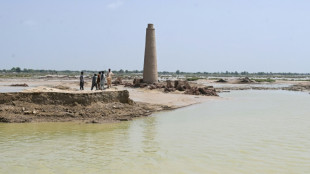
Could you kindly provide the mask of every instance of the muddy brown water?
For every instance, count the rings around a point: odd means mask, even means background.
[[[225,100],[212,101],[172,111],[154,114],[150,117],[138,119],[128,122],[108,124],[49,123],[5,124],[0,124],[0,173],[40,173],[44,174],[55,173],[186,173],[223,173],[234,174],[245,173],[249,174],[254,173],[310,173],[310,97],[309,93],[281,91],[255,91],[247,90],[220,94]]]

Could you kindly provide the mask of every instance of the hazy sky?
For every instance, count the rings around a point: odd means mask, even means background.
[[[204,71],[210,72],[227,71],[243,71],[256,72],[260,71],[271,72],[310,72],[310,0],[304,0],[151,0],[0,0],[0,69],[9,69],[14,66],[37,69],[78,70],[84,69],[93,70],[114,69],[143,70],[145,31],[148,23],[153,23],[156,30],[158,65],[159,71],[173,71],[178,70],[191,72]]]

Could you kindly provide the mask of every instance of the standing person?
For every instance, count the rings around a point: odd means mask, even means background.
[[[101,88],[100,89],[100,84],[101,72],[98,73],[97,82],[97,89],[100,90]]]
[[[110,88],[112,83],[112,76],[114,75],[111,70],[112,69],[108,69],[107,78],[107,84],[108,88]]]
[[[94,76],[92,78],[92,83],[91,90],[93,90],[93,87],[96,87],[96,91],[97,89],[96,81],[97,75],[98,74],[94,74]]]
[[[105,72],[103,71],[102,70],[100,80],[100,84],[101,90],[104,90],[105,78]]]
[[[80,90],[84,90],[84,81],[83,72],[82,70],[80,77]]]

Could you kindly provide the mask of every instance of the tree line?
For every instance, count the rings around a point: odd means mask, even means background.
[[[159,73],[157,74],[164,75],[174,75],[172,74],[179,75],[214,75],[219,76],[217,75],[230,76],[236,76],[243,75],[241,76],[254,75],[262,76],[279,75],[285,75],[289,76],[296,75],[310,75],[310,73],[303,73],[283,72],[254,72],[250,73],[246,71],[242,71],[240,72],[236,71],[228,72],[230,71],[218,72],[185,72],[178,70],[174,72],[164,71],[157,72]],[[19,67],[13,67],[10,69],[4,69],[0,70],[0,72],[5,73],[37,73],[58,74],[77,74],[81,71],[63,70],[54,70],[34,69],[28,69],[26,68],[22,69]],[[122,69],[118,70],[114,70],[113,72],[118,74],[122,74],[143,73],[143,70],[125,70]],[[97,72],[93,70],[80,70],[87,73],[92,73]]]

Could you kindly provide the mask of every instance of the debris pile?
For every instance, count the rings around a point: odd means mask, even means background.
[[[282,88],[283,90],[296,91],[310,91],[310,84],[295,84],[297,85],[293,85],[288,87],[284,87]]]
[[[184,91],[188,89],[191,89],[191,87],[187,81],[183,81],[178,80],[174,81],[174,88],[179,91]]]
[[[169,88],[173,88],[172,84],[170,80],[167,80],[166,83],[167,83],[166,87]]]
[[[213,87],[211,88],[207,87],[201,88],[203,87],[192,87],[191,89],[187,89],[184,94],[197,95],[215,96],[218,96],[218,94],[217,94],[215,89]]]
[[[177,91],[184,92],[184,94],[195,95],[218,96],[215,89],[214,90],[213,86],[201,87],[192,87],[188,82],[188,81],[177,80],[173,82],[169,80],[168,80],[165,82],[150,84],[145,83],[144,84],[143,79],[135,79],[134,78],[133,83],[124,83],[125,87],[142,88],[146,88],[146,87],[151,90],[158,89],[164,89],[163,91],[167,93]]]
[[[243,77],[245,78],[241,78],[239,79],[240,83],[254,83],[254,81],[253,81],[247,77]]]
[[[220,79],[215,82],[222,83],[227,83],[227,81],[223,79]]]
[[[114,84],[115,86],[119,85],[122,85],[123,84],[122,79],[121,77],[117,77],[117,79],[116,79],[111,83]]]

